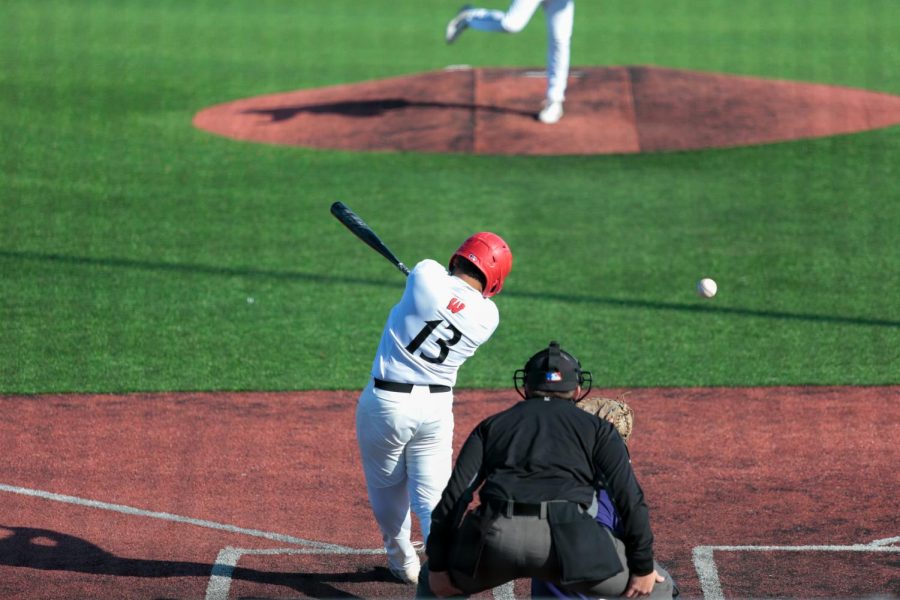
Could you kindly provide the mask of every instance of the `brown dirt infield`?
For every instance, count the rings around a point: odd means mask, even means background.
[[[191,393],[116,395],[0,396],[0,597],[5,599],[138,598],[410,598],[411,590],[389,580],[380,555],[360,552],[381,547],[367,503],[354,434],[355,391],[290,393]],[[650,504],[658,558],[670,569],[688,598],[900,598],[900,519],[897,512],[900,423],[900,387],[633,389],[628,397],[637,414],[631,447],[635,468]],[[514,392],[459,391],[456,400],[456,449],[478,420],[515,402]],[[698,546],[826,546],[837,550],[794,552],[776,549],[751,552],[720,550],[715,555],[719,596],[702,586],[692,555]],[[231,571],[216,558],[243,548]],[[527,583],[518,582],[515,594],[526,597]],[[866,545],[861,552],[840,550],[856,544]],[[882,551],[868,550],[875,540],[882,540]],[[625,390],[603,390],[614,396]]]
[[[557,125],[544,125],[534,118],[545,88],[544,72],[524,69],[479,69],[458,68],[400,77],[247,98],[207,108],[194,115],[194,126],[219,135],[255,142],[344,150],[529,155],[637,153],[741,146],[857,132],[900,124],[900,97],[853,88],[643,66],[575,68],[571,73],[565,116]]]

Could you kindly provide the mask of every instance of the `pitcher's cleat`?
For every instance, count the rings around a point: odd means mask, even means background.
[[[563,108],[563,103],[559,101],[550,101],[548,100],[544,102],[541,110],[538,115],[538,120],[546,124],[555,124],[561,119],[564,113]]]
[[[468,12],[472,7],[472,5],[467,4],[462,6],[455,17],[449,22],[446,29],[445,38],[447,44],[452,44],[464,30],[468,28]]]

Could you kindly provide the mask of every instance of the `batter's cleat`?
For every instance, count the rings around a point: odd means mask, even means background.
[[[420,567],[419,565],[413,566],[408,566],[404,568],[397,568],[389,565],[389,570],[392,575],[401,582],[408,585],[417,585]]]
[[[472,7],[472,5],[466,4],[460,8],[457,14],[448,24],[446,29],[445,38],[447,44],[452,44],[464,30],[468,28],[468,12]]]
[[[555,124],[561,119],[564,113],[563,108],[563,103],[560,101],[554,101],[546,100],[543,105],[541,110],[538,115],[538,120],[546,124]]]

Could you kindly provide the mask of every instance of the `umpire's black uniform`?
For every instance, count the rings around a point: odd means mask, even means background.
[[[619,595],[625,590],[630,574],[646,575],[654,571],[652,532],[642,491],[635,478],[624,442],[610,423],[577,408],[573,401],[540,394],[574,390],[584,379],[578,361],[554,344],[532,357],[523,373],[528,397],[511,408],[482,421],[469,436],[460,453],[449,482],[434,512],[426,549],[430,571],[449,571],[454,585],[469,595],[521,577],[536,577],[561,584],[570,590],[603,595]],[[586,512],[600,483],[606,487],[624,523],[623,547]],[[463,515],[478,486],[481,505],[463,519]]]

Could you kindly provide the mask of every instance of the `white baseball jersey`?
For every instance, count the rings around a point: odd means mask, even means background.
[[[458,368],[492,335],[499,323],[499,314],[495,304],[465,282],[449,274],[445,268],[434,260],[427,259],[418,263],[409,274],[405,291],[398,304],[390,312],[372,367],[372,377],[388,381],[420,385],[431,384],[453,386],[456,381]]]

